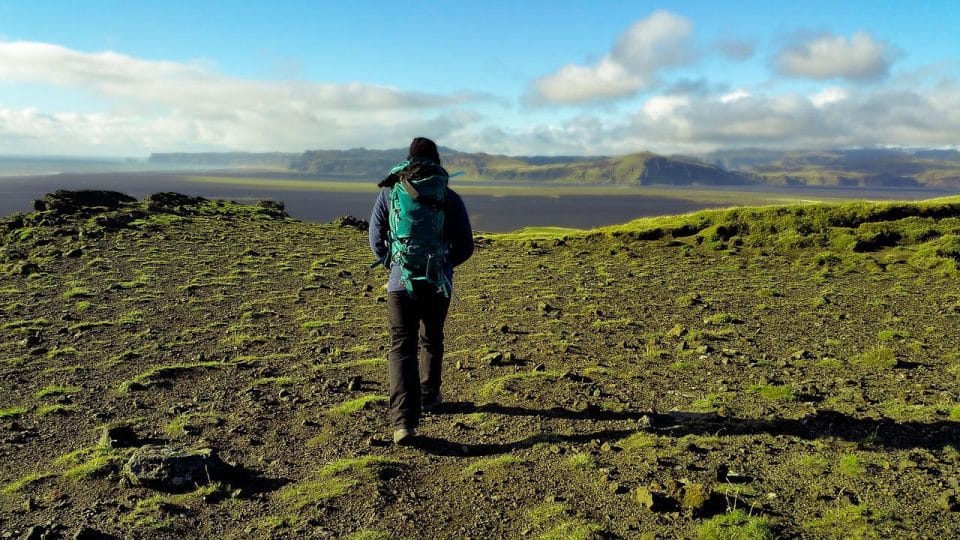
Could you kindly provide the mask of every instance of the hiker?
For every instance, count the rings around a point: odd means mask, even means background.
[[[472,231],[464,203],[457,193],[447,187],[449,175],[442,166],[436,143],[419,136],[411,141],[407,160],[397,165],[378,186],[382,188],[375,203],[369,225],[369,242],[378,262],[390,269],[387,302],[387,314],[390,340],[389,363],[390,388],[388,415],[395,444],[411,444],[420,420],[421,411],[430,412],[440,405],[441,366],[444,349],[444,326],[452,292],[453,268],[468,260],[474,250]]]

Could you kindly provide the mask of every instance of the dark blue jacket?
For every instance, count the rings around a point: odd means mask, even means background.
[[[453,279],[453,268],[461,264],[471,257],[474,251],[473,235],[467,212],[462,199],[455,191],[447,189],[444,206],[445,212],[444,238],[448,245],[444,268],[445,273],[452,285]],[[384,188],[380,192],[374,206],[369,223],[369,240],[371,249],[378,260],[385,257],[389,249],[387,243],[389,226],[390,188]],[[400,265],[391,264],[388,292],[405,291],[405,287],[400,284]]]

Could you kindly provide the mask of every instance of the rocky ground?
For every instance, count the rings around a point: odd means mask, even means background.
[[[458,270],[447,335],[442,408],[425,418],[415,447],[393,447],[383,418],[387,388],[384,270],[371,270],[365,227],[351,219],[320,226],[289,219],[277,205],[242,206],[165,194],[139,202],[102,194],[49,196],[34,214],[9,216],[1,224],[0,287],[0,538],[193,537],[276,538],[712,538],[955,537],[960,535],[960,354],[960,288],[950,250],[935,252],[944,264],[915,265],[916,246],[881,241],[870,249],[776,248],[713,241],[683,227],[661,234],[601,233],[564,239],[481,235],[475,257]],[[933,228],[956,225],[958,214],[937,216]]]

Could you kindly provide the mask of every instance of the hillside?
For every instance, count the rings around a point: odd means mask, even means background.
[[[739,185],[752,183],[754,179],[749,175],[724,170],[718,167],[689,158],[671,158],[649,153],[641,153],[612,158],[566,157],[515,157],[492,155],[481,153],[465,153],[443,148],[441,152],[445,167],[452,172],[464,172],[467,179],[534,182],[556,182],[589,184],[657,185]],[[313,174],[347,174],[363,177],[378,178],[406,156],[405,149],[383,150],[354,149],[345,151],[308,151],[291,167],[298,171]]]
[[[755,179],[749,175],[730,171],[690,158],[672,158],[644,152],[618,157],[558,159],[552,162],[534,158],[495,156],[483,154],[456,154],[446,159],[445,164],[450,170],[465,171],[467,178],[520,181],[544,181],[586,184],[659,185],[742,185],[754,183]]]
[[[477,255],[458,270],[448,325],[442,408],[424,420],[416,447],[393,447],[383,419],[387,382],[384,272],[367,270],[371,257],[363,224],[349,219],[321,226],[292,220],[274,203],[245,206],[166,193],[136,201],[118,194],[61,192],[47,196],[32,214],[7,216],[0,228],[0,537],[44,536],[186,538],[590,538],[955,537],[960,535],[960,354],[960,198],[915,203],[817,205],[730,209],[648,219],[591,231],[536,229],[479,238]],[[213,449],[191,455],[204,472],[194,475],[144,465],[158,451]]]
[[[953,150],[865,149],[813,152],[784,152],[745,149],[741,150],[713,152],[699,158],[722,167],[745,171],[756,175],[766,183],[798,186],[810,185],[913,188],[917,187],[948,188],[960,188],[960,152]]]
[[[877,188],[929,188],[948,189],[960,187],[960,152],[950,150],[864,149],[809,152],[754,149],[724,150],[696,156],[665,156],[644,152],[612,157],[564,156],[509,156],[462,152],[443,147],[440,152],[449,171],[464,171],[466,178],[515,182],[541,182],[595,185],[673,185],[677,186],[756,185],[819,186]],[[148,163],[184,166],[222,167],[278,167],[316,176],[350,176],[369,179],[380,178],[394,165],[406,157],[406,149],[374,150],[358,148],[347,150],[313,150],[298,154],[270,153],[240,153],[152,154]]]

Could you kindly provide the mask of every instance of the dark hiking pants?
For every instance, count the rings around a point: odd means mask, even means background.
[[[416,298],[411,298],[407,291],[389,292],[387,304],[390,340],[389,365],[390,387],[388,419],[394,429],[418,427],[422,401],[434,399],[439,394],[441,382],[441,365],[444,349],[444,337],[443,328],[450,300],[426,284],[416,283]]]

